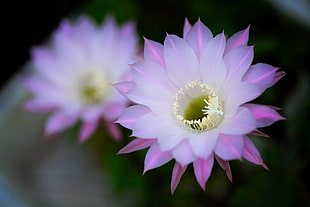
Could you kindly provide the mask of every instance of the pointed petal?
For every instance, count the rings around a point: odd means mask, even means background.
[[[122,94],[124,94],[131,90],[135,85],[135,83],[131,81],[127,81],[125,82],[118,83],[116,84],[112,84],[113,87]]]
[[[255,146],[252,142],[248,137],[244,136],[244,148],[243,157],[249,161],[255,164],[260,165],[266,169],[268,170],[268,167],[264,164],[260,154],[256,147]]]
[[[261,105],[255,104],[244,104],[246,105],[242,105],[250,110],[250,111],[254,116],[256,120],[256,123],[257,127],[263,127],[268,126],[279,120],[281,120],[286,119],[283,117],[277,112],[273,109],[268,106]]]
[[[97,107],[99,106],[95,107],[84,108],[83,112],[81,112],[81,119],[85,122],[94,122],[98,120],[102,115],[102,113],[103,107]]]
[[[247,71],[251,64],[254,56],[253,47],[251,46],[239,46],[224,56],[224,61],[226,64],[228,72],[228,76],[227,79],[233,78],[237,81],[240,81],[246,71]]]
[[[225,87],[225,91],[223,91],[225,98],[226,96],[227,101],[226,105],[232,106],[230,105],[238,106],[255,99],[256,98],[261,95],[263,91],[261,89],[259,86],[253,83],[247,82],[241,82],[237,83],[232,83],[232,84]]]
[[[24,103],[23,106],[24,109],[29,111],[36,112],[50,112],[54,111],[58,108],[57,105],[41,102],[40,100],[36,99],[32,100],[29,100]]]
[[[47,135],[51,135],[57,133],[66,129],[74,124],[77,120],[77,116],[68,116],[60,112],[55,112],[57,113],[52,114],[47,121],[45,128],[45,131]]]
[[[283,71],[278,72],[276,73],[274,78],[272,82],[269,87],[273,86],[273,85],[283,77],[287,74]]]
[[[137,120],[138,119],[142,116],[150,112],[150,111],[147,107],[140,105],[135,105],[128,107],[120,116],[116,122],[127,128],[132,129],[134,124]]]
[[[177,146],[183,139],[184,137],[184,133],[181,131],[180,131],[178,127],[172,126],[168,126],[164,128],[163,128],[159,134],[157,139],[160,147],[161,151],[166,151],[171,150]]]
[[[213,38],[212,38],[204,49],[201,55],[200,66],[200,70],[203,80],[207,83],[214,86],[221,85],[224,81],[226,77],[227,73],[226,65],[223,61],[223,54],[225,47],[226,40],[225,37],[224,33],[222,33]]]
[[[191,30],[192,26],[186,17],[185,20],[183,30],[183,38],[185,38],[188,32]]]
[[[243,142],[243,137],[240,135],[231,135],[221,134],[218,139],[216,146],[214,150],[215,154],[222,159],[225,160],[241,159],[242,155],[243,147],[244,143]]]
[[[190,139],[189,137],[190,144],[195,155],[201,158],[206,158],[210,156],[213,152],[214,148],[215,148],[216,144],[219,134],[219,130],[213,129],[214,130],[207,131],[203,133],[195,135],[191,135]]]
[[[212,166],[213,168],[214,159],[213,155],[210,155],[207,159],[199,158],[193,162],[195,177],[196,175],[196,179],[203,190],[205,190],[205,185],[207,181],[211,174]]]
[[[255,130],[248,134],[259,136],[265,137],[269,138],[270,136],[256,129],[257,130]]]
[[[227,40],[227,44],[225,52],[225,54],[229,53],[232,50],[236,48],[241,45],[247,45],[248,41],[249,33],[250,26],[249,25],[246,29],[236,33],[231,37]]]
[[[132,136],[144,138],[156,138],[159,136],[158,135],[163,128],[166,127],[166,122],[157,116],[153,113],[149,113],[147,114],[142,116],[137,120],[132,129]]]
[[[115,97],[115,101],[112,101],[111,99],[111,103],[106,103],[105,105],[101,106],[99,106],[98,114],[99,116],[101,115],[106,119],[111,121],[115,121],[125,109],[128,105],[129,104],[129,100],[123,96],[119,94],[117,94],[118,97]],[[102,113],[101,111],[102,109]]]
[[[28,77],[24,79],[23,80],[23,85],[28,89],[34,94],[34,100],[36,101],[37,107],[39,107],[39,103],[42,104],[42,107],[53,105],[57,106],[62,105],[68,102],[68,98],[63,92],[62,94],[62,89],[50,82],[41,77],[37,76],[31,76],[33,77]]]
[[[229,161],[222,160],[222,159],[217,156],[215,156],[216,159],[222,169],[224,169],[229,180],[232,182],[232,175],[230,166]]]
[[[85,141],[89,139],[89,138],[93,133],[96,129],[98,125],[98,124],[97,120],[96,122],[89,122],[83,123],[83,124],[80,130],[79,141],[81,144],[85,142]]]
[[[122,138],[122,136],[120,128],[114,123],[108,120],[104,120],[104,124],[106,128],[112,137],[112,139],[113,137],[115,141],[120,141]]]
[[[135,103],[148,107],[151,111],[159,116],[163,116],[166,117],[170,116],[170,111],[171,113],[170,107],[166,107],[171,103],[173,99],[171,98],[172,96],[170,92],[160,87],[154,87],[154,86],[150,84],[148,85],[141,85],[135,88],[128,92],[127,97],[132,101]]]
[[[174,84],[181,88],[186,84],[200,77],[199,70],[198,60],[196,55],[191,47],[182,39],[174,35],[167,35],[164,44],[164,48],[163,52],[166,64],[167,72],[170,78]]]
[[[173,169],[171,182],[171,186],[170,186],[172,194],[173,194],[180,181],[181,178],[185,171],[186,171],[187,165],[183,166],[177,162],[176,162]]]
[[[172,158],[170,151],[168,152],[164,152],[160,151],[160,149],[158,143],[153,143],[155,144],[152,144],[146,155],[143,174],[147,171],[158,167],[170,161]]]
[[[44,77],[45,77],[52,82],[58,84],[63,85],[67,82],[66,77],[61,73],[59,68],[59,64],[55,56],[46,48],[35,48],[31,51],[32,55],[33,61],[32,63],[37,72]]]
[[[213,36],[211,32],[208,27],[206,27],[199,19],[187,34],[186,33],[185,40],[188,44],[195,52],[199,60],[203,50],[206,46],[208,43],[208,42]]]
[[[254,117],[250,111],[245,107],[239,107],[239,108],[235,116],[234,115],[231,119],[223,121],[222,125],[221,126],[221,133],[226,134],[236,135],[245,134],[249,133],[256,129],[256,122]]]
[[[183,166],[187,165],[197,158],[197,156],[193,153],[190,145],[187,139],[184,139],[179,145],[172,150],[172,154],[174,158],[175,158],[177,162]]]
[[[245,74],[242,80],[243,81],[254,83],[260,86],[262,91],[263,91],[267,88],[272,86],[274,84],[286,74],[283,72],[275,72],[279,69],[266,64],[259,63],[252,66],[249,69]]]
[[[135,64],[131,65],[132,70],[132,74],[136,84],[139,85],[153,85],[155,89],[156,88],[160,87],[165,90],[173,91],[173,93],[176,89],[176,88],[172,83],[168,76],[166,69],[158,64],[151,61],[145,60],[143,62],[139,62]]]
[[[153,61],[159,64],[164,67],[165,67],[165,63],[163,55],[163,45],[160,44],[151,40],[144,38],[145,42],[144,47],[144,59]]]
[[[148,147],[152,145],[156,140],[157,139],[144,139],[136,138],[120,150],[117,154],[128,153],[140,150]]]

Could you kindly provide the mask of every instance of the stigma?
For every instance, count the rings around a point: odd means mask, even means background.
[[[219,96],[217,95],[212,87],[202,82],[193,81],[188,83],[177,92],[173,98],[173,112],[176,118],[181,125],[190,131],[201,132],[207,131],[216,128],[221,123],[224,114],[222,102]]]

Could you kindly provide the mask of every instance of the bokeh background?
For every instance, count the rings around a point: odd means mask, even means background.
[[[7,1],[2,7],[3,14],[2,29],[4,36],[2,48],[5,55],[2,59],[0,90],[0,207],[77,207],[118,206],[123,207],[158,206],[181,207],[185,206],[202,207],[222,207],[226,206],[269,207],[310,206],[310,137],[309,133],[310,103],[309,97],[310,85],[309,78],[310,62],[310,2],[306,0],[260,0],[256,1],[238,0],[160,0],[154,1],[132,0],[62,0],[46,1],[31,0],[27,1]],[[286,76],[254,102],[278,106],[282,108],[281,114],[287,118],[261,130],[272,138],[251,137],[258,147],[270,171],[245,161],[232,161],[233,184],[227,179],[224,172],[216,163],[206,188],[203,192],[195,180],[192,167],[188,168],[173,196],[170,192],[170,181],[173,162],[142,175],[145,150],[125,155],[116,155],[117,151],[130,141],[129,131],[124,130],[125,139],[117,144],[100,128],[85,145],[79,145],[76,141],[78,125],[49,140],[44,137],[43,128],[47,114],[33,114],[22,110],[21,103],[30,96],[21,85],[20,80],[27,69],[31,47],[42,44],[48,39],[64,18],[76,19],[80,14],[87,14],[99,24],[108,13],[114,15],[120,24],[129,20],[135,21],[141,44],[143,46],[143,36],[162,43],[167,32],[181,36],[185,16],[192,24],[199,18],[216,34],[224,31],[229,36],[251,25],[249,45],[255,45],[254,63],[263,62],[279,67],[286,72]]]

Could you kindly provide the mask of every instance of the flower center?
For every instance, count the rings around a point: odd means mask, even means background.
[[[109,91],[109,89],[106,80],[104,76],[98,72],[94,72],[92,73],[88,73],[81,77],[78,82],[79,87],[78,91],[78,95],[81,102],[86,105],[94,105],[99,103],[103,101]]]
[[[179,90],[173,98],[174,99],[173,106],[173,111],[176,117],[180,123],[188,129],[198,132],[203,132],[215,128],[219,125],[222,120],[224,114],[223,109],[222,103],[218,96],[215,93],[213,89],[208,85],[201,82],[192,81]]]

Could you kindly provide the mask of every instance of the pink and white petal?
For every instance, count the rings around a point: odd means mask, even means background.
[[[157,116],[153,113],[148,113],[144,115],[138,118],[138,119],[135,123],[132,129],[132,136],[143,138],[151,139],[153,138],[157,138],[162,128],[166,127],[167,123],[163,120]]]
[[[39,99],[43,102],[45,102],[50,104],[61,105],[64,103],[68,102],[68,98],[64,92],[63,94],[63,89],[56,85],[55,85],[42,77],[36,76],[31,76],[33,77],[28,77],[23,80],[23,85],[32,92],[33,92],[37,99]]]
[[[240,46],[241,45],[247,45],[248,41],[249,33],[250,26],[249,25],[246,29],[236,33],[231,37],[227,40],[227,45],[224,54],[226,54],[230,52],[232,50]]]
[[[228,73],[227,81],[233,78],[236,81],[240,81],[252,62],[254,56],[253,47],[251,46],[239,46],[224,56],[224,61],[227,67]]]
[[[165,39],[163,52],[166,64],[166,66],[169,78],[173,81],[174,84],[181,88],[186,84],[200,77],[198,59],[192,48],[182,39],[174,35],[167,35],[166,39]]]
[[[113,87],[122,94],[124,94],[131,90],[135,85],[135,83],[131,81],[127,81],[125,82],[118,83],[116,84],[112,84]]]
[[[36,112],[50,112],[54,111],[58,109],[58,106],[55,104],[48,103],[44,102],[42,102],[38,99],[32,99],[34,100],[29,100],[24,103],[23,106],[24,109],[29,111]]]
[[[183,38],[185,38],[188,32],[191,30],[192,26],[186,17],[185,20],[183,30]]]
[[[144,85],[142,86],[136,87],[130,91],[128,92],[127,97],[132,101],[139,104],[147,106],[149,108],[155,113],[159,116],[169,116],[170,114],[170,107],[169,107],[172,101],[171,94],[171,93],[166,90],[160,88],[154,88],[154,86],[150,85]]]
[[[270,136],[256,129],[257,130],[255,130],[248,134],[252,135],[265,137],[269,138]]]
[[[92,107],[84,108],[82,112],[81,113],[81,119],[85,122],[96,122],[102,115],[103,107],[95,106],[97,107]]]
[[[64,76],[62,71],[61,73],[59,68],[59,64],[57,59],[51,52],[51,51],[46,48],[34,48],[31,52],[33,61],[32,63],[37,72],[41,75],[57,85],[66,85],[68,76]]]
[[[159,147],[158,143],[154,142],[156,143],[152,144],[146,155],[144,165],[144,170],[143,174],[149,170],[152,169],[156,168],[168,162],[172,159],[171,153],[170,151],[166,152],[162,152]]]
[[[176,86],[172,83],[168,76],[166,69],[158,64],[151,61],[146,60],[142,62],[141,62],[131,65],[132,70],[132,74],[136,84],[139,85],[152,85],[156,88],[160,87],[165,90],[172,91],[173,93],[177,90]]]
[[[256,98],[261,95],[263,91],[261,89],[258,85],[252,83],[246,82],[238,82],[240,83],[231,84],[227,85],[222,91],[222,97],[225,97],[225,102],[226,102],[224,107],[227,108],[239,106]],[[235,111],[229,110],[224,110],[229,113]]]
[[[64,31],[65,27],[61,27],[59,31],[55,33],[54,39],[53,50],[55,57],[55,61],[57,64],[57,68],[54,68],[54,70],[59,72],[58,76],[64,73],[73,74],[86,68],[83,67],[87,67],[87,63],[90,61],[87,59],[92,57],[90,49],[89,43],[94,41],[89,41],[82,40],[81,35],[76,33],[76,31]],[[72,27],[73,30],[77,29]],[[70,77],[69,75],[64,77]]]
[[[109,120],[104,119],[104,125],[109,133],[115,141],[120,141],[122,138],[122,134],[120,129],[118,125],[113,122]]]
[[[196,159],[198,159],[197,158],[196,154],[195,156],[192,150],[189,142],[187,139],[183,139],[183,141],[177,146],[172,150],[172,155],[181,166],[185,166],[192,162]]]
[[[79,18],[80,19],[76,22],[76,26],[74,28],[74,34],[76,35],[76,39],[83,48],[85,53],[87,54],[91,54],[89,57],[92,57],[92,51],[93,45],[96,41],[91,41],[94,36],[94,34],[96,34],[94,22],[89,18],[85,16],[83,16]]]
[[[119,44],[116,45],[118,45],[117,49],[118,52],[116,58],[119,56],[122,64],[131,64],[137,61],[138,41],[138,39],[135,32],[135,27],[136,27],[134,22],[129,22],[120,27],[118,34],[119,35],[117,40]]]
[[[158,138],[157,140],[159,144],[161,151],[166,151],[171,150],[175,147],[183,140],[184,136],[184,132],[182,132],[179,128],[172,125],[162,129],[160,133],[158,134]]]
[[[276,73],[274,78],[272,82],[269,87],[273,86],[273,85],[283,77],[287,74],[283,71],[278,72]]]
[[[279,69],[271,66],[271,65],[259,63],[259,64],[252,65],[249,69],[245,74],[242,80],[243,81],[245,81],[257,84],[258,85],[264,90],[272,85],[274,81],[276,75],[276,71]]]
[[[229,161],[223,160],[217,156],[215,154],[215,157],[221,168],[224,169],[229,180],[232,182],[232,175],[230,166]]]
[[[255,118],[257,127],[263,127],[268,126],[279,120],[284,120],[285,118],[283,117],[277,112],[273,109],[268,106],[255,104],[244,104],[243,106],[247,108],[248,108]]]
[[[226,40],[225,37],[224,33],[221,33],[214,38],[209,41],[207,45],[204,49],[201,55],[200,66],[200,72],[202,76],[203,81],[213,86],[220,86],[224,81],[226,77],[227,73],[226,65],[223,61],[223,54],[225,47]]]
[[[249,161],[255,164],[260,165],[266,169],[268,170],[268,168],[264,163],[259,152],[251,140],[246,136],[244,136],[244,146],[243,157]]]
[[[98,122],[86,122],[85,124],[84,122],[80,130],[79,138],[79,142],[82,143],[83,143],[89,139],[92,134],[93,134],[96,129],[98,125]]]
[[[104,118],[111,121],[115,121],[120,115],[124,110],[126,108],[128,101],[123,97],[121,98],[124,98],[123,101],[119,101],[118,103],[110,103],[100,107],[103,108],[103,113],[102,111]]]
[[[212,129],[214,130],[207,131],[203,133],[199,134],[194,134],[189,137],[189,142],[194,154],[198,157],[202,158],[206,158],[210,156],[213,152],[214,148],[215,148],[216,144],[219,134],[219,130],[217,129]]]
[[[201,55],[201,54],[204,49],[213,36],[212,32],[210,31],[208,27],[206,27],[198,18],[198,20],[190,30],[191,31],[188,31],[185,37],[185,40],[188,44],[195,52],[199,60]]]
[[[238,111],[237,112],[234,117],[228,118],[224,118],[223,122],[222,122],[220,131],[224,134],[239,135],[246,134],[251,132],[256,129],[256,122],[254,117],[250,110],[245,107],[239,107]]]
[[[144,38],[145,42],[144,47],[144,59],[147,60],[153,61],[159,64],[163,67],[165,67],[165,61],[163,55],[163,45],[161,44],[148,39]]]
[[[203,190],[205,190],[205,185],[209,177],[210,177],[212,168],[214,163],[214,159],[213,154],[208,157],[209,158],[203,159],[204,158],[199,158],[193,162],[194,170],[195,175],[196,179]]]
[[[136,138],[120,150],[117,154],[128,153],[140,150],[146,148],[150,146],[155,142],[156,142],[156,139],[144,139]]]
[[[187,165],[183,166],[177,162],[175,162],[175,163],[172,174],[171,184],[170,189],[171,187],[171,193],[173,194],[180,181],[181,178],[185,171],[186,171]]]
[[[67,116],[67,115],[60,112],[56,112],[49,117],[45,126],[45,132],[47,135],[51,135],[62,131],[73,125],[77,120],[77,116]]]
[[[117,52],[118,48],[114,46],[119,42],[118,33],[116,29],[117,27],[113,18],[106,18],[104,22],[103,23],[104,27],[100,28],[99,34],[98,45],[104,45],[105,49],[105,50],[100,52],[102,53],[101,60],[103,65],[103,63],[108,63],[108,65],[112,62],[114,61],[117,62],[115,59],[115,54],[117,54],[118,50]]]
[[[216,146],[214,150],[215,154],[222,159],[225,160],[241,159],[243,151],[243,148],[244,144],[242,135],[232,135],[220,134]]]
[[[142,105],[134,105],[125,109],[116,122],[127,128],[132,129],[136,121],[142,116],[148,113],[150,113],[150,109]]]

